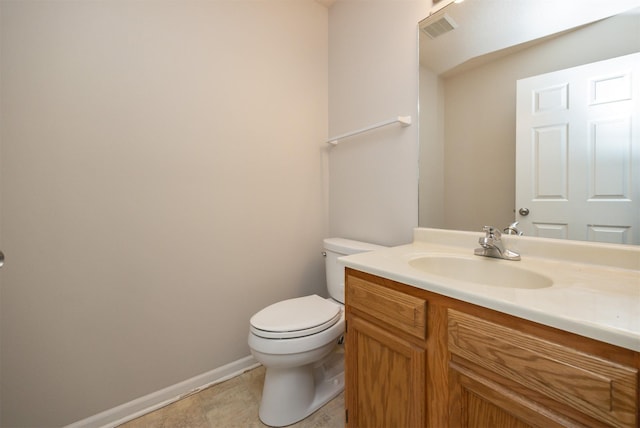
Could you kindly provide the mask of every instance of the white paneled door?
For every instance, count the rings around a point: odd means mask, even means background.
[[[617,243],[640,244],[640,52],[612,59],[523,79],[517,82],[516,169],[516,217],[525,235]]]

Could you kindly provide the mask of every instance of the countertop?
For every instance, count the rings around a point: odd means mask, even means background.
[[[482,233],[417,228],[414,232],[414,241],[410,244],[342,257],[339,261],[348,267],[539,323],[636,351],[640,351],[640,246],[605,244],[526,237],[502,236],[507,248],[518,251],[523,258],[519,261],[490,259],[473,255],[473,249],[479,247],[477,242]],[[553,285],[545,288],[527,289],[477,284],[434,275],[410,266],[410,260],[426,256],[488,259],[488,263],[501,263],[538,273],[552,279]]]

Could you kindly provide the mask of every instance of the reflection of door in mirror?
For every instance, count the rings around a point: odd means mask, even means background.
[[[516,81],[537,75],[640,52],[640,0],[609,0],[605,2],[586,2],[582,0],[565,0],[554,2],[534,0],[468,0],[461,4],[450,3],[439,11],[420,23],[421,29],[446,12],[458,25],[457,29],[433,40],[420,31],[420,161],[419,226],[478,231],[486,224],[502,228],[519,218],[513,214],[516,203],[516,110]],[[548,24],[559,27],[556,33],[547,31]],[[600,234],[600,228],[593,228],[590,232]]]
[[[640,53],[620,57],[522,79],[517,83],[516,176],[516,217],[526,235],[640,245],[640,125],[637,119],[640,114],[640,96],[636,88],[640,82]],[[526,215],[519,214],[525,207],[530,212]]]

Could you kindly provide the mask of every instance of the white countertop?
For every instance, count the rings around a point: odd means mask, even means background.
[[[419,228],[414,231],[414,243],[406,245],[343,257],[339,259],[345,266],[529,320],[640,352],[640,247],[636,246],[591,243],[527,237],[502,236],[507,248],[518,251],[523,259],[519,261],[486,259],[542,274],[553,280],[553,286],[545,288],[526,289],[476,284],[433,275],[408,265],[410,260],[430,255],[485,259],[472,253],[479,246],[477,241],[484,233],[464,232]]]

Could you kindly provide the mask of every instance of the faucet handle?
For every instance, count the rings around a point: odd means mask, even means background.
[[[483,230],[486,234],[487,237],[491,237],[493,238],[500,239],[501,235],[500,231],[492,226],[485,226],[484,225]]]
[[[524,234],[517,227],[517,226],[519,222],[515,221],[503,230],[503,233],[505,233],[509,235],[516,235],[521,236]]]

